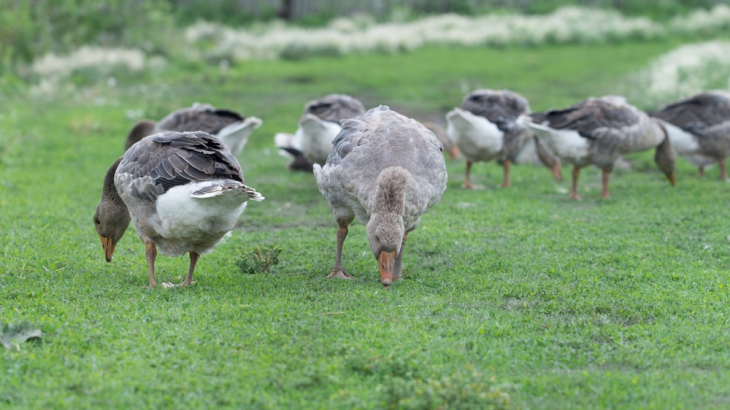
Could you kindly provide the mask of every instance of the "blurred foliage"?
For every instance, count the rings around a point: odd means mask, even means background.
[[[0,0],[0,56],[2,64],[0,70],[18,62],[30,62],[34,57],[50,52],[62,53],[86,44],[93,44],[103,46],[121,46],[138,47],[150,52],[165,54],[165,43],[166,35],[173,25],[172,4],[164,0]]]
[[[339,14],[357,12],[371,13],[380,19],[414,19],[426,14],[450,12],[472,15],[505,11],[516,11],[526,13],[548,13],[563,5],[584,5],[615,8],[629,15],[644,15],[656,19],[664,19],[699,8],[709,8],[721,0],[442,0],[404,0],[387,2],[308,0],[290,0],[290,13],[281,9],[286,2],[279,0],[0,0],[0,76],[6,73],[9,67],[31,62],[35,57],[49,52],[64,53],[83,45],[138,47],[146,52],[168,56],[171,41],[179,39],[179,32],[173,35],[172,28],[186,26],[198,20],[219,22],[232,26],[239,26],[287,15],[303,26],[322,26]],[[300,50],[288,50],[285,57],[291,59],[301,59]]]

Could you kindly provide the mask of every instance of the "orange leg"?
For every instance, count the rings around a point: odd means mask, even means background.
[[[511,162],[510,160],[505,160],[503,163],[504,175],[503,184],[502,182],[502,187],[509,187],[510,185],[509,173]]]
[[[602,191],[600,197],[603,198],[607,198],[610,196],[608,188],[609,177],[612,170],[611,168],[604,168],[602,171]]]
[[[472,165],[471,161],[467,160],[466,163],[465,177],[465,181],[463,185],[462,184],[462,188],[467,189],[473,189],[474,187],[471,183],[469,177],[470,173],[470,169]]]
[[[192,251],[190,252],[189,253],[190,261],[188,274],[181,286],[188,286],[192,284],[192,279],[195,268],[198,260],[200,256],[198,253]]]
[[[146,258],[148,263],[149,271],[149,287],[153,289],[156,285],[154,270],[154,266],[157,254],[155,243],[151,241],[146,243]]]
[[[572,172],[572,176],[573,176],[571,193],[570,194],[570,198],[576,200],[580,200],[580,198],[577,192],[577,185],[579,177],[580,171],[580,167],[574,165]]]
[[[348,232],[347,223],[341,224],[338,223],[337,234],[337,245],[335,266],[333,267],[332,271],[328,277],[330,278],[357,279],[355,277],[346,273],[342,266],[341,260],[342,256],[342,250],[344,242]]]

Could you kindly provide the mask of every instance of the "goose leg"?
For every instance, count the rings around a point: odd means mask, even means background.
[[[330,278],[355,279],[357,278],[346,273],[342,266],[341,260],[342,256],[342,252],[343,244],[347,235],[348,231],[347,225],[350,223],[341,223],[340,224],[338,220],[337,237],[337,245],[335,266],[333,267],[332,272],[327,276]]]
[[[473,189],[474,187],[471,183],[469,177],[470,173],[470,169],[472,165],[472,161],[466,160],[466,161],[465,181],[461,188],[468,189]]]
[[[699,166],[698,169],[698,176],[700,177],[704,177],[704,168],[703,166]]]
[[[393,280],[397,280],[402,274],[402,262],[404,250],[406,244],[408,233],[405,233],[403,236],[400,251],[397,256],[394,263],[393,274]]]
[[[154,242],[150,241],[146,243],[146,258],[148,263],[149,271],[149,288],[153,288],[156,286],[156,282],[154,272],[154,266],[157,254],[156,246],[155,246]]]
[[[190,262],[188,274],[181,286],[188,286],[192,284],[192,279],[195,268],[198,260],[200,256],[198,253],[191,251],[190,253],[189,251]]]
[[[570,198],[576,200],[580,200],[580,198],[577,192],[577,185],[580,172],[580,167],[574,165],[572,172],[572,187],[570,195]]]
[[[605,168],[603,169],[602,170],[602,191],[600,197],[603,198],[607,198],[610,196],[608,188],[609,177],[612,170],[611,168]]]
[[[503,187],[509,187],[510,185],[509,173],[511,162],[510,160],[506,160],[503,162],[504,176],[502,186]]]
[[[722,159],[718,160],[719,166],[720,167],[721,179],[722,180],[724,181],[728,179],[726,168],[726,158],[720,158]]]

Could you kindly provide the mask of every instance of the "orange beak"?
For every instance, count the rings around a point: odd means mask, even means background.
[[[563,177],[561,171],[561,164],[555,164],[551,171],[556,181],[561,182],[563,181]]]
[[[395,262],[395,252],[382,252],[378,258],[379,267],[381,275],[381,281],[385,288],[387,289],[392,282],[394,262]]]
[[[457,147],[455,146],[453,146],[449,153],[452,158],[455,159],[460,159],[460,153]]]
[[[667,179],[668,179],[671,186],[675,186],[676,184],[676,177],[674,172],[670,173],[672,174],[667,175]]]
[[[111,262],[115,247],[115,245],[112,240],[113,239],[109,238],[100,235],[99,236],[101,240],[105,255],[105,257],[107,262]]]

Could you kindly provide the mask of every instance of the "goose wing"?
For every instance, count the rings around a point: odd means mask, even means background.
[[[638,125],[641,119],[638,110],[625,103],[618,103],[605,98],[585,100],[565,109],[548,111],[543,113],[533,114],[532,118],[538,122],[545,124],[554,129],[577,131],[582,137],[593,140],[599,139],[610,130],[620,130]]]
[[[227,109],[217,109],[210,105],[206,104],[197,104],[192,107],[179,110],[171,113],[160,121],[157,125],[156,131],[176,131],[180,132],[191,131],[200,131],[215,135],[220,132],[223,128],[235,123],[244,121],[245,117],[238,113]]]
[[[244,183],[243,174],[238,161],[218,138],[203,132],[164,132],[149,137],[134,145],[124,156],[116,175],[123,175],[131,195],[140,198],[153,199],[166,192],[173,187],[187,184],[191,182],[198,182],[216,179],[227,179]]]
[[[707,129],[730,121],[730,95],[723,92],[716,91],[699,94],[692,97],[674,102],[667,105],[657,111],[650,113],[654,117],[659,118],[672,124],[686,131],[697,134],[702,132]]]
[[[352,118],[365,114],[365,110],[363,104],[357,99],[346,95],[336,94],[331,94],[319,99],[308,102],[305,107],[305,114],[312,114],[324,121],[334,122],[339,124],[340,120]]]
[[[465,96],[463,100],[460,108],[470,112],[475,115],[481,116],[493,123],[503,132],[509,131],[514,127],[519,116],[530,112],[529,104],[525,98],[514,92],[507,90],[496,91],[483,89],[475,91]]]

